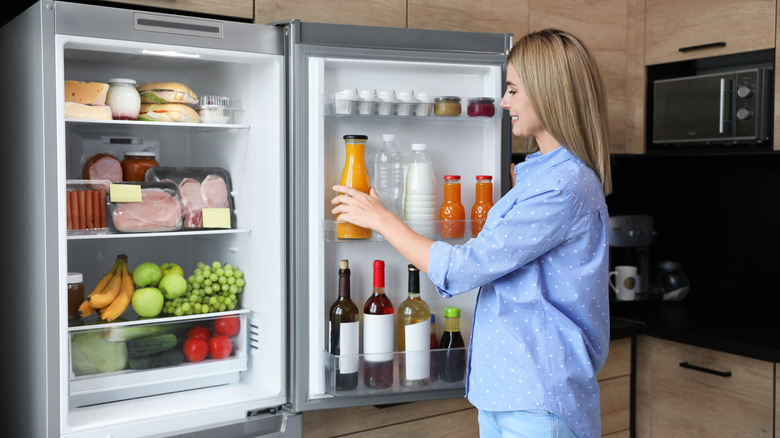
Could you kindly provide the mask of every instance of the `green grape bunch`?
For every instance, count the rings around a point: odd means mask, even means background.
[[[243,272],[234,266],[215,261],[209,265],[203,262],[199,262],[196,269],[187,279],[187,289],[184,295],[174,299],[164,301],[163,312],[170,315],[178,316],[199,314],[239,309],[239,298],[246,284]]]

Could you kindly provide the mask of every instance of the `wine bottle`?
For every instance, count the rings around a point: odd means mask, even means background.
[[[427,304],[420,298],[420,288],[419,271],[415,266],[408,264],[408,298],[399,305],[398,312],[398,350],[405,353],[399,362],[399,376],[401,385],[413,388],[419,388],[425,386],[429,383],[430,375],[430,310]]]
[[[331,371],[334,375],[328,376],[328,382],[335,380],[335,387],[337,391],[345,391],[357,388],[359,364],[359,309],[350,297],[350,272],[348,260],[340,260],[339,267],[338,297],[330,308],[329,323],[330,342],[328,351],[333,355],[340,356],[337,361],[337,369]]]
[[[437,338],[436,318],[434,313],[431,313],[431,320],[430,347],[431,351],[430,358],[430,381],[435,382],[438,378],[438,370],[436,364],[435,358],[437,357],[438,352],[434,351],[438,349],[439,342]]]
[[[395,318],[393,305],[390,300],[385,294],[384,262],[376,259],[373,264],[373,292],[366,302],[364,308],[363,328],[364,378],[364,385],[371,389],[383,389],[391,387],[393,383],[393,341],[394,337],[393,328]]]
[[[464,348],[464,342],[459,329],[459,323],[460,309],[456,307],[446,307],[444,312],[445,316],[445,329],[439,344],[439,348],[448,350],[438,355],[441,360],[439,368],[439,376],[443,381],[452,382],[460,381],[464,378],[466,366],[466,352]]]

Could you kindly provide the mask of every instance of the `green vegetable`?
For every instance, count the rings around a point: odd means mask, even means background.
[[[103,331],[103,338],[108,341],[114,342],[125,341],[163,333],[167,333],[171,331],[171,329],[168,325],[158,324],[159,325],[137,326],[116,327]]]
[[[181,364],[183,361],[183,353],[178,349],[169,349],[169,350],[148,356],[141,357],[130,359],[129,363],[131,368],[138,370],[162,367],[173,366]]]
[[[152,355],[169,350],[176,346],[177,342],[177,336],[171,333],[165,333],[126,341],[127,353],[131,359],[143,357]]]
[[[124,342],[109,342],[103,339],[100,331],[92,331],[91,332],[79,333],[74,334],[71,339],[71,364],[73,373],[77,376],[100,373],[104,373],[117,371],[125,369],[128,363],[128,355],[127,348]]]
[[[141,97],[146,99],[147,101],[151,101],[155,103],[162,104],[168,103],[167,102],[167,100],[159,96],[154,92],[165,91],[167,90],[152,90],[150,91],[145,91],[140,93]]]

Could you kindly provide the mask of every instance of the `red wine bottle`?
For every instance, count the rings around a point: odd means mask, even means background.
[[[363,321],[364,385],[371,389],[383,389],[391,387],[393,383],[394,309],[390,300],[385,294],[384,262],[376,259],[373,264],[373,293],[365,303]]]
[[[340,260],[339,267],[338,297],[331,307],[329,317],[329,351],[332,355],[340,356],[337,360],[337,368],[329,370],[328,382],[335,380],[335,387],[337,391],[344,391],[356,389],[358,381],[359,359],[359,309],[350,297],[350,273],[348,260]]]

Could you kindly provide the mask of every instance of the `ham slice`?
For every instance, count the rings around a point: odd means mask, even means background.
[[[201,184],[201,195],[204,208],[229,208],[228,197],[228,192],[226,183],[224,179],[217,175],[211,174],[206,176]]]
[[[115,157],[107,153],[100,153],[89,158],[85,163],[82,170],[82,175],[83,179],[94,180],[107,180],[113,182],[119,182],[123,181],[123,172],[120,161]]]
[[[112,216],[114,227],[121,232],[155,232],[172,231],[178,229],[181,223],[182,215],[182,207],[178,198],[165,190],[157,188],[144,188],[142,192],[142,202],[118,203],[113,207]]]
[[[182,203],[182,212],[184,220],[184,228],[201,228],[203,225],[203,220],[202,209],[204,205],[201,193],[201,183],[192,178],[184,178],[179,185],[180,194]]]

